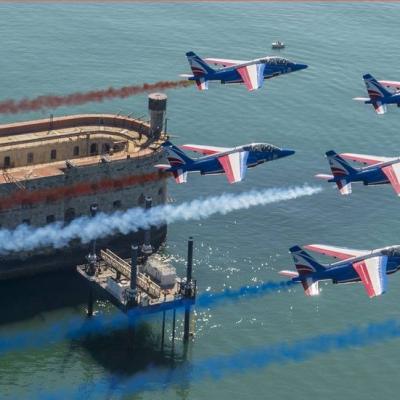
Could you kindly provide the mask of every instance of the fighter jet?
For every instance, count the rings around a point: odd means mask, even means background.
[[[371,250],[357,250],[317,244],[303,246],[306,249],[336,258],[340,261],[329,264],[321,264],[299,246],[295,246],[290,249],[297,271],[298,272],[285,270],[278,272],[283,276],[291,278],[293,282],[297,282],[302,283],[306,296],[314,296],[319,294],[318,281],[331,280],[333,284],[340,284],[362,282],[369,297],[379,296],[387,291],[387,275],[396,272],[400,267],[400,245],[392,246]]]
[[[398,107],[400,107],[400,82],[392,81],[377,81],[374,77],[369,74],[365,74],[363,78],[366,85],[369,98],[359,97],[355,97],[353,100],[362,101],[366,104],[372,104],[377,114],[382,115],[387,112],[386,104],[397,104]]]
[[[223,84],[244,83],[249,91],[259,89],[263,84],[264,79],[272,78],[281,75],[307,68],[308,66],[304,64],[298,64],[281,57],[269,56],[248,61],[214,58],[207,58],[203,60],[193,52],[188,52],[186,55],[193,73],[193,75],[180,75],[190,80],[195,81],[199,90],[204,90],[208,89],[208,81],[219,81]],[[212,68],[208,63],[213,64],[220,67],[217,69]]]
[[[370,185],[391,184],[397,195],[400,196],[400,157],[394,157],[393,158],[349,153],[338,154],[333,151],[328,151],[326,154],[333,175],[321,174],[317,174],[316,177],[326,180],[329,182],[335,182],[339,190],[342,195],[349,195],[352,191],[351,182],[361,182],[365,185],[372,186]],[[345,159],[368,165],[366,167],[358,168],[352,167]]]
[[[292,155],[295,151],[287,149],[281,149],[273,145],[265,143],[254,143],[231,148],[188,144],[180,146],[183,149],[192,151],[203,154],[205,156],[195,159],[190,158],[187,154],[167,140],[163,145],[169,164],[163,164],[155,165],[156,168],[166,172],[171,172],[174,176],[177,183],[187,183],[187,172],[198,172],[202,175],[226,174],[229,183],[235,183],[243,180],[245,176],[247,168],[251,168],[257,165],[265,162]]]

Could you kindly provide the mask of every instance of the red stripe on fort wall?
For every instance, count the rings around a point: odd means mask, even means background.
[[[127,176],[117,179],[107,179],[91,182],[86,182],[65,186],[60,186],[53,188],[33,191],[25,190],[18,190],[9,196],[0,198],[0,210],[15,208],[15,206],[28,206],[40,203],[47,203],[56,202],[67,198],[71,198],[116,190],[131,186],[154,182],[165,179],[170,175],[161,171],[156,172],[143,175],[135,175]]]

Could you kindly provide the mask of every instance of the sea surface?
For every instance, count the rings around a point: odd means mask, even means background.
[[[308,184],[324,187],[321,194],[217,216],[202,221],[170,224],[165,252],[181,274],[185,271],[186,239],[192,234],[195,239],[195,274],[200,292],[210,292],[281,279],[276,271],[294,267],[287,249],[296,244],[321,243],[365,249],[400,243],[399,201],[390,186],[366,187],[354,184],[352,196],[342,197],[331,184],[315,180],[314,174],[330,172],[324,153],[329,150],[391,156],[399,155],[400,131],[400,111],[392,106],[384,117],[376,116],[372,107],[352,101],[352,97],[366,95],[362,74],[371,73],[379,79],[400,80],[399,62],[400,4],[378,3],[312,3],[90,4],[0,4],[0,100],[82,91],[178,79],[179,73],[190,73],[184,53],[192,49],[201,56],[249,59],[272,54],[271,42],[278,39],[287,43],[287,49],[274,53],[308,65],[309,69],[265,82],[263,89],[250,93],[242,86],[210,85],[209,92],[199,92],[193,87],[168,91],[168,129],[177,144],[190,143],[231,146],[253,142],[266,142],[296,150],[296,155],[249,170],[245,181],[230,186],[224,176],[202,177],[190,174],[187,185],[169,184],[169,196],[176,204],[201,197],[252,190]],[[33,399],[40,390],[61,395],[67,390],[76,389],[78,398],[93,399],[271,399],[393,399],[400,393],[400,382],[397,378],[400,354],[399,339],[370,346],[319,354],[309,360],[245,368],[239,373],[224,373],[218,379],[188,380],[174,386],[125,395],[113,385],[100,396],[94,393],[93,382],[106,382],[112,376],[125,379],[155,368],[172,369],[183,364],[181,343],[182,315],[178,313],[178,336],[174,355],[159,353],[160,317],[141,323],[133,341],[125,330],[79,340],[50,341],[46,346],[7,353],[0,358],[0,399]],[[323,283],[321,296],[308,299],[301,288],[234,302],[196,311],[194,341],[190,346],[186,362],[197,362],[212,356],[227,355],[252,348],[287,342],[397,317],[400,311],[400,274],[389,276],[389,291],[383,296],[369,300],[361,284],[338,286]],[[58,273],[21,281],[0,284],[0,334],[9,335],[50,327],[59,320],[86,316],[86,287],[75,274]],[[0,116],[0,123],[76,113],[119,113],[147,116],[147,94],[129,98],[24,114]],[[118,311],[102,300],[96,304],[97,315],[111,315]],[[167,327],[170,335],[172,319],[168,314]]]

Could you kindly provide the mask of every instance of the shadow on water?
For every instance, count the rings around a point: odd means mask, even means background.
[[[42,313],[64,308],[77,308],[87,303],[87,285],[76,271],[60,271],[48,273],[26,279],[17,279],[0,282],[0,325],[21,321],[34,317]]]
[[[138,372],[142,372],[151,367],[177,367],[185,361],[182,353],[177,348],[174,352],[169,343],[164,346],[164,351],[161,350],[160,339],[160,335],[154,332],[155,327],[147,323],[143,322],[127,329],[116,330],[102,334],[90,335],[78,340],[74,340],[74,346],[79,346],[89,353],[93,360],[113,375],[118,375],[122,377],[130,377]]]
[[[169,371],[173,373],[174,369],[179,368],[189,373],[181,375],[181,382],[174,387],[176,398],[186,400],[190,391],[189,365],[187,362],[190,357],[190,350],[191,346],[179,345],[172,346],[171,342],[167,341],[161,350],[161,333],[155,333],[157,327],[146,322],[142,322],[133,327],[110,332],[103,334],[90,335],[78,340],[71,341],[71,352],[75,347],[79,347],[90,355],[93,361],[103,368],[113,377],[104,393],[105,399],[111,399],[117,393],[124,394],[123,399],[132,399],[141,398],[139,393],[124,393],[123,382],[155,368]],[[162,390],[162,386],[158,385],[151,390]],[[64,369],[67,368],[68,360],[65,358]],[[89,395],[91,391],[89,383],[87,390]],[[114,384],[115,378],[119,381],[118,385]]]

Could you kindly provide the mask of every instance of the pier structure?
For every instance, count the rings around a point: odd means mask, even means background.
[[[172,309],[172,346],[174,346],[176,321],[176,309],[181,307],[185,309],[183,340],[188,343],[191,335],[190,329],[191,309],[195,302],[197,289],[196,280],[192,278],[193,255],[193,238],[189,238],[188,245],[187,276],[182,278],[176,275],[176,269],[170,264],[165,262],[158,253],[149,254],[143,251],[144,245],[140,247],[135,243],[131,245],[131,257],[127,259],[122,258],[109,249],[103,249],[97,254],[95,241],[92,241],[86,263],[77,266],[78,273],[88,281],[88,302],[87,315],[92,317],[95,294],[97,293],[104,297],[123,312],[129,314],[129,311],[135,309],[142,315],[162,312],[161,348],[164,348],[166,312]],[[147,231],[144,235],[145,239],[151,233]],[[151,198],[147,200],[151,203]]]

